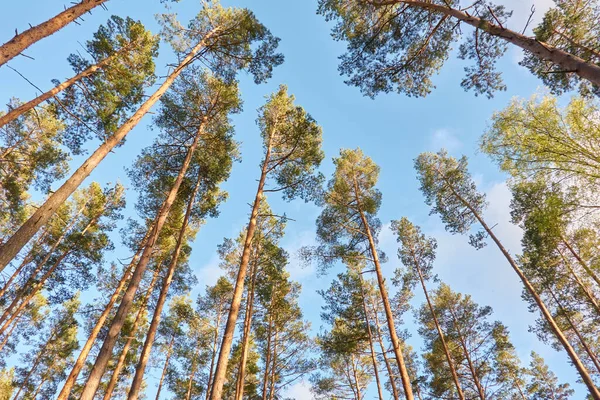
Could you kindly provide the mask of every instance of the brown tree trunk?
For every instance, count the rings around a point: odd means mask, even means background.
[[[586,285],[577,274],[576,272],[570,264],[569,260],[561,253],[563,252],[559,250],[559,255],[560,253],[562,259],[570,274],[571,275],[590,302],[598,315],[600,315],[600,306],[597,301],[593,294]]]
[[[466,359],[470,371],[479,396],[481,400],[485,400],[486,396],[483,387],[481,383],[477,372],[474,365],[468,348],[465,339],[458,323],[458,319],[452,306],[451,305],[449,310],[451,314],[454,326],[457,332],[458,337]]]
[[[359,271],[360,284],[361,292],[361,296],[366,325],[371,356],[379,399],[383,400],[383,396],[382,387],[379,376],[378,366],[378,362],[374,348],[373,341],[373,337],[371,327],[370,319],[368,313],[365,296],[362,276]]]
[[[377,307],[373,303],[373,309],[375,320],[375,324],[377,331],[377,337],[381,350],[385,365],[387,370],[391,388],[392,388],[392,392],[394,400],[398,400],[399,397],[394,377],[394,373],[390,364],[389,360],[387,356],[387,350],[384,345],[382,337],[382,333],[380,327]]]
[[[276,329],[274,338],[273,347],[272,365],[271,369],[269,399],[269,400],[273,400],[275,392],[275,379],[277,371],[277,354],[278,356],[277,349],[279,329]]]
[[[88,68],[50,90],[23,104],[6,113],[5,115],[0,116],[0,128],[37,106],[45,101],[50,99],[80,80],[93,74],[104,67],[115,58],[116,55],[123,51],[118,52],[113,54]]]
[[[108,0],[83,0],[46,21],[19,34],[16,34],[11,40],[0,46],[0,66],[4,64],[19,54],[33,44],[42,39],[51,35],[89,11],[107,1]]]
[[[136,334],[147,304],[149,300],[159,276],[160,270],[157,262],[157,267],[154,272],[153,277],[147,289],[144,297],[141,302],[133,324],[131,330],[130,334],[122,350],[104,395],[103,400],[109,400],[112,398],[112,394],[117,385],[120,374],[125,364],[125,361]]]
[[[267,149],[263,163],[259,183],[246,233],[243,251],[234,289],[233,298],[229,312],[225,328],[211,391],[210,400],[221,400],[223,387],[225,381],[228,362],[234,334],[242,298],[247,270],[250,258],[251,246],[252,241],[256,227],[259,208],[268,171],[271,151],[271,138],[269,138]]]
[[[495,24],[490,21],[483,20],[466,12],[440,4],[422,0],[365,0],[369,3],[376,6],[380,6],[394,4],[402,4],[424,9],[450,17],[454,18],[483,31],[493,36],[498,37],[530,53],[543,60],[549,61],[561,67],[564,71],[574,73],[583,79],[587,80],[597,86],[600,86],[600,66],[587,62],[580,58],[562,50],[556,48],[548,44]]]
[[[386,287],[385,286],[385,280],[382,273],[377,248],[367,220],[362,209],[357,182],[354,179],[354,188],[357,205],[363,225],[364,230],[369,242],[370,251],[372,256],[378,283],[379,289],[383,304],[391,341],[398,366],[406,400],[413,400],[414,398],[411,383],[403,356],[401,351],[399,339],[397,335],[390,303]]]
[[[117,286],[103,312],[97,321],[79,355],[62,389],[57,398],[57,400],[67,400],[83,366],[88,356],[99,333],[107,319],[115,303],[123,290],[129,279],[131,270],[138,260],[141,248],[133,258],[123,276]]]
[[[267,400],[268,381],[270,368],[271,364],[271,351],[272,333],[273,317],[271,313],[269,313],[269,323],[267,333],[267,342],[265,358],[265,364],[264,368],[262,394],[262,400]],[[272,300],[273,292],[271,294],[271,302]]]
[[[212,384],[214,371],[214,366],[217,355],[217,348],[219,337],[219,332],[222,304],[220,304],[217,313],[217,318],[215,326],[215,332],[213,340],[211,359],[209,374],[207,382],[207,387],[205,399],[208,400],[211,392],[210,388]]]
[[[420,267],[414,254],[414,249],[411,249],[411,253],[416,267],[421,285],[430,311],[446,356],[457,391],[460,400],[465,400],[465,396],[461,387],[455,365],[446,342],[445,337],[436,315],[428,293],[423,275]]]
[[[531,283],[506,249],[491,229],[475,209],[459,194],[455,191],[453,186],[448,182],[446,177],[438,171],[442,177],[447,183],[454,195],[458,199],[468,208],[497,246],[525,286],[529,294],[531,295],[554,334],[565,349],[574,366],[575,366],[591,394],[594,400],[600,400],[600,390],[597,388],[588,371],[579,358],[577,354],[566,338],[541,298]]]
[[[361,394],[361,388],[356,369],[355,360],[354,354],[351,355],[352,365],[352,371],[355,385],[356,389],[356,400],[360,400],[362,399]]]
[[[596,274],[580,256],[565,238],[562,238],[562,242],[576,259],[578,262],[588,274],[598,285],[600,288],[600,278]]]
[[[92,400],[96,392],[107,364],[111,357],[112,351],[127,315],[133,303],[134,297],[152,254],[153,249],[172,206],[176,199],[179,188],[192,160],[192,157],[196,149],[203,132],[206,121],[205,117],[196,134],[193,142],[188,149],[187,153],[177,177],[167,197],[164,201],[156,217],[152,232],[149,237],[148,243],[145,247],[139,262],[135,268],[129,283],[107,335],[83,390],[81,400]]]
[[[239,366],[238,379],[236,389],[235,400],[243,400],[245,377],[246,366],[249,350],[250,329],[251,329],[252,320],[255,284],[258,267],[259,249],[257,252],[252,270],[251,285],[248,291],[246,305],[246,313],[244,321],[244,328],[241,349],[241,357]]]
[[[172,348],[174,343],[175,337],[174,335],[173,335],[169,344],[165,361],[164,365],[159,382],[156,395],[155,400],[159,400],[160,399],[160,395],[164,381],[167,371],[171,355],[172,355]]]
[[[201,354],[199,354],[202,349],[201,345],[202,343],[203,342],[199,341],[194,356],[191,369],[188,378],[188,386],[186,394],[185,400],[189,400],[191,399],[193,383],[194,381],[194,376],[196,372],[197,366],[198,365],[197,360],[200,355]]]
[[[214,29],[199,42],[164,81],[157,91],[152,94],[142,105],[114,134],[104,141],[84,163],[64,182],[62,186],[53,193],[47,199],[36,211],[5,243],[0,246],[0,273],[8,264],[22,249],[27,243],[50,218],[56,211],[90,174],[94,169],[126,136],[140,121],[143,117],[162,96],[180,74],[194,58],[197,53],[203,48],[206,42],[218,30]]]
[[[548,288],[548,291],[553,299],[556,303],[559,309],[563,314],[569,325],[577,337],[582,346],[596,368],[600,374],[600,363],[596,355],[589,346],[586,340],[581,333],[575,324],[569,316],[567,311],[562,305],[552,290]]]
[[[161,318],[162,311],[167,298],[168,293],[179,259],[180,254],[186,238],[186,232],[200,186],[204,177],[199,171],[197,181],[189,200],[179,233],[176,245],[172,259],[167,269],[153,315],[136,369],[136,370],[128,396],[128,400],[137,400],[143,381],[144,372],[150,356],[150,352],[152,348]]]
[[[18,321],[20,320],[21,316],[19,316],[14,322],[12,326],[6,334],[5,334],[3,339],[1,343],[0,344],[0,354],[5,346],[12,335],[13,332],[18,325]]]

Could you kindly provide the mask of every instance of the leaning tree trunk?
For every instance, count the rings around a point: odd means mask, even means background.
[[[580,278],[577,273],[571,265],[569,260],[565,257],[559,249],[559,253],[565,265],[569,272],[569,273],[578,285],[581,290],[585,295],[588,299],[595,310],[596,314],[600,315],[600,305],[586,284]]]
[[[470,211],[494,242],[517,274],[524,285],[527,291],[532,297],[552,331],[555,335],[566,351],[573,364],[576,368],[591,394],[594,400],[600,400],[600,391],[596,386],[588,371],[554,319],[552,315],[535,289],[513,258],[483,219],[477,210],[457,192],[444,175],[438,170],[439,175],[443,178],[455,197]]]
[[[88,356],[99,333],[107,319],[113,307],[128,281],[129,279],[131,270],[138,260],[141,249],[144,245],[143,243],[138,252],[133,258],[117,286],[103,312],[98,319],[79,355],[56,400],[67,400],[83,366]]]
[[[167,197],[164,201],[159,211],[153,224],[153,229],[139,262],[135,268],[127,288],[111,325],[108,333],[97,357],[94,365],[82,392],[81,400],[92,400],[100,383],[101,378],[112,353],[113,348],[129,311],[133,304],[134,297],[150,259],[156,242],[164,224],[176,199],[178,191],[191,162],[200,138],[202,135],[207,119],[205,116],[195,136],[193,142],[188,149],[187,153],[177,177]]]
[[[161,263],[158,262],[151,281],[141,302],[137,313],[126,342],[122,349],[118,360],[104,394],[103,400],[108,400],[112,399],[112,395],[117,385],[119,377],[123,368],[124,368],[126,359],[132,344],[135,338],[136,333],[149,300],[159,276],[160,270],[158,267]]]
[[[377,248],[371,232],[370,227],[362,208],[359,197],[358,183],[354,179],[354,189],[357,202],[357,206],[366,236],[368,240],[377,278],[378,285],[384,308],[391,341],[398,366],[406,400],[413,400],[414,398],[411,383],[405,361],[401,351],[399,339],[395,328],[393,315],[386,287],[385,286],[385,280],[382,273]]]
[[[597,86],[600,86],[600,66],[586,61],[574,55],[533,38],[511,30],[504,27],[482,19],[463,11],[444,5],[422,0],[365,0],[372,5],[380,5],[401,4],[423,9],[450,17],[479,29],[491,35],[502,39],[530,53],[543,60],[549,61],[561,67],[564,71],[573,73]]]
[[[169,364],[170,358],[172,354],[172,351],[175,338],[175,335],[173,335],[169,343],[168,350],[167,348],[167,353],[163,368],[159,382],[156,395],[155,400],[159,400],[160,398],[160,392],[161,394],[163,384],[165,379]]]
[[[203,176],[201,172],[198,172],[197,182],[189,199],[184,218],[180,230],[172,259],[168,267],[153,315],[138,363],[128,396],[128,400],[137,400],[142,384],[145,370],[161,318],[162,311],[167,298],[167,296],[179,259],[183,245],[185,241],[186,234],[195,201]]]
[[[393,399],[398,400],[399,398],[393,371],[386,353],[388,352],[384,345],[381,332],[378,314],[378,308],[375,303],[377,302],[373,298],[373,313],[375,320],[375,324],[377,331],[377,340],[379,344],[382,354],[382,356],[388,372],[389,381],[392,391]]]
[[[437,331],[445,353],[457,391],[460,400],[465,400],[465,396],[461,386],[459,380],[455,365],[446,342],[445,337],[440,325],[428,293],[423,275],[412,248],[411,249],[411,253],[413,257],[423,291]]]
[[[213,400],[221,400],[223,387],[225,381],[229,357],[243,293],[247,269],[250,259],[251,245],[256,227],[260,203],[263,196],[263,191],[267,175],[271,152],[271,139],[270,137],[262,167],[261,175],[251,214],[250,220],[248,224],[241,261],[236,280],[232,301],[225,328],[213,382],[210,399]]]
[[[42,39],[53,34],[92,9],[104,3],[109,0],[82,0],[81,2],[65,10],[54,17],[38,25],[27,30],[20,34],[16,34],[11,40],[0,46],[0,66],[4,64],[19,54],[33,44]]]
[[[562,242],[576,259],[581,266],[596,283],[600,288],[600,278],[589,266],[581,257],[578,253],[569,243],[565,238],[562,238]]]
[[[94,169],[126,136],[140,121],[143,117],[162,96],[180,74],[193,60],[195,56],[205,45],[207,40],[214,35],[217,30],[213,29],[196,45],[166,79],[156,92],[151,95],[134,114],[87,159],[65,182],[62,186],[53,193],[47,199],[36,211],[5,243],[0,246],[0,273],[37,232],[50,218],[56,211],[90,174]]]
[[[0,116],[0,128],[19,117],[21,115],[37,106],[43,102],[50,99],[82,79],[91,75],[100,69],[104,68],[109,63],[116,57],[116,55],[122,52],[122,50],[111,55],[74,76],[48,91],[25,103],[11,110],[4,115]]]

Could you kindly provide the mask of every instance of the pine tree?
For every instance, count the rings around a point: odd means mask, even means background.
[[[432,213],[440,214],[442,221],[450,232],[464,234],[468,233],[474,223],[479,223],[484,230],[471,235],[470,243],[477,247],[481,247],[486,236],[490,236],[505,257],[522,282],[528,295],[532,298],[552,332],[563,347],[585,383],[594,399],[600,399],[600,391],[595,385],[588,370],[585,366],[553,317],[547,306],[517,263],[505,248],[487,223],[483,219],[482,213],[485,208],[485,196],[478,191],[467,169],[467,161],[465,157],[458,160],[447,155],[444,150],[437,153],[422,153],[415,162],[415,166],[421,186],[421,191],[425,194],[426,203],[432,207]]]
[[[531,376],[531,380],[527,386],[526,390],[530,400],[543,400],[550,399],[563,400],[570,399],[574,392],[567,383],[559,384],[556,376],[548,367],[540,356],[532,351],[531,356],[532,359],[527,373]]]
[[[316,198],[322,176],[315,171],[323,157],[321,147],[321,129],[302,107],[294,105],[294,97],[289,95],[285,86],[280,86],[279,90],[270,96],[267,102],[259,111],[258,123],[263,141],[264,157],[262,161],[260,178],[248,225],[241,259],[234,287],[234,294],[227,321],[217,363],[210,395],[210,400],[220,400],[223,387],[236,324],[240,309],[251,252],[251,246],[254,236],[261,202],[266,192],[281,192],[284,199],[289,200],[299,197],[308,200]],[[273,183],[273,187],[266,187],[267,183]]]
[[[492,97],[495,91],[505,89],[500,73],[496,68],[497,61],[503,56],[510,44],[524,50],[526,55],[522,63],[538,76],[545,76],[544,82],[557,92],[569,89],[582,79],[586,92],[597,91],[600,84],[600,55],[578,45],[579,40],[585,46],[591,37],[597,38],[598,27],[593,17],[598,15],[597,1],[586,2],[589,19],[580,18],[573,27],[582,34],[571,37],[565,32],[566,40],[548,36],[548,27],[557,14],[567,16],[580,15],[577,6],[568,1],[560,1],[558,7],[548,12],[543,23],[535,31],[535,38],[506,28],[511,13],[504,6],[485,1],[476,2],[466,7],[461,7],[458,2],[403,0],[320,0],[318,12],[328,20],[334,20],[333,38],[348,41],[347,52],[341,57],[340,72],[349,77],[347,83],[359,87],[366,95],[373,96],[380,92],[399,91],[411,96],[425,96],[434,88],[430,77],[437,73],[449,56],[453,45],[464,37],[461,29],[467,25],[473,28],[459,46],[458,58],[472,60],[475,64],[465,68],[466,75],[461,84],[466,89],[474,89],[476,93]],[[565,7],[573,10],[565,13]]]
[[[399,370],[406,399],[413,400],[413,396],[410,379],[401,347],[400,339],[396,329],[392,309],[381,266],[382,255],[377,246],[377,236],[382,224],[376,215],[381,203],[381,193],[376,187],[379,171],[379,167],[359,149],[353,150],[340,150],[340,157],[333,160],[336,167],[333,178],[329,181],[324,199],[325,207],[317,221],[317,235],[321,245],[312,251],[326,268],[338,259],[355,263],[365,262],[373,265],[376,274],[380,297],[383,303],[388,330],[397,366]]]

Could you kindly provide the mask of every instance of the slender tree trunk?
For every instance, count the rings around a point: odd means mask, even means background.
[[[562,238],[562,242],[576,259],[578,262],[588,274],[598,285],[600,288],[600,278],[589,266],[580,256],[565,238]]]
[[[43,286],[46,280],[54,273],[56,269],[64,259],[70,252],[69,249],[62,254],[48,271],[41,277],[40,281],[35,285],[31,291],[23,300],[16,310],[12,314],[10,318],[4,323],[0,329],[0,335],[2,335],[6,330],[20,315],[24,308],[28,305],[31,300],[40,290]],[[4,314],[2,317],[2,321],[4,321],[6,317]]]
[[[22,315],[18,317],[17,317],[12,326],[6,334],[5,334],[3,339],[1,343],[0,344],[0,354],[5,346],[12,335],[13,332],[18,325],[18,322],[22,316]]]
[[[385,284],[385,280],[382,273],[377,248],[367,220],[363,212],[359,194],[358,185],[355,178],[354,183],[354,187],[358,210],[360,214],[364,229],[369,242],[370,251],[372,256],[378,283],[379,289],[383,304],[391,340],[399,370],[406,400],[413,400],[414,398],[411,383],[403,356],[401,351],[399,339],[397,335],[390,303]]]
[[[255,284],[258,267],[259,249],[257,252],[252,270],[251,285],[248,291],[246,305],[246,313],[244,321],[244,327],[241,352],[242,352],[239,367],[238,377],[235,400],[243,400],[245,377],[246,366],[249,350],[249,343],[252,320]]]
[[[251,245],[256,227],[259,208],[268,171],[268,167],[270,159],[272,134],[271,134],[268,142],[267,149],[263,163],[259,183],[246,233],[243,251],[234,289],[234,293],[225,328],[213,382],[210,399],[213,400],[221,400],[223,387],[225,381],[227,366],[240,307],[243,293],[248,264],[250,259]]]
[[[145,310],[147,304],[154,289],[154,287],[158,279],[160,270],[157,266],[145,295],[141,302],[133,324],[131,330],[130,334],[122,350],[104,395],[103,400],[109,400],[112,398],[112,394],[117,385],[119,377],[123,368],[131,346]]]
[[[28,372],[23,381],[19,389],[12,400],[16,400],[33,374],[37,368],[47,348],[50,341],[52,341],[57,331],[53,330],[49,338],[46,342],[42,348],[38,353],[34,362],[31,368]]]
[[[379,319],[377,313],[377,307],[373,303],[373,309],[377,334],[378,343],[379,343],[384,361],[387,370],[394,400],[398,400],[399,397],[394,377],[394,373],[391,367],[389,360],[387,356],[387,350],[384,345],[382,337],[382,333],[380,327]]]
[[[577,337],[582,346],[594,365],[598,372],[600,373],[600,363],[596,355],[589,346],[586,340],[581,333],[575,324],[569,316],[567,311],[562,305],[552,290],[548,288],[548,291],[553,299],[556,303],[558,307],[559,311],[561,311],[568,323],[571,328]]]
[[[32,397],[32,399],[37,399],[37,395],[38,395],[41,389],[46,381],[46,378],[45,378],[41,380],[34,393]]]
[[[597,86],[600,86],[600,66],[593,64],[567,52],[556,48],[548,44],[495,24],[490,21],[483,20],[466,12],[440,4],[433,3],[429,1],[421,0],[364,0],[367,2],[376,6],[380,6],[394,4],[402,4],[428,10],[437,13],[456,19],[483,31],[493,36],[498,37],[530,53],[543,60],[549,61],[561,67],[563,71],[575,73],[581,78],[589,81]]]
[[[156,395],[155,400],[159,400],[160,399],[160,395],[164,381],[167,371],[171,355],[172,355],[172,348],[174,343],[175,337],[174,335],[173,335],[169,344],[165,361],[164,366],[162,370],[161,377],[159,381],[159,383]]]
[[[213,342],[209,374],[207,382],[207,387],[205,399],[208,400],[211,392],[210,388],[212,384],[214,371],[214,366],[217,355],[217,348],[219,337],[219,333],[221,314],[222,304],[220,304],[217,313],[217,318],[215,326],[215,332]]]
[[[137,400],[142,384],[145,370],[156,335],[161,318],[161,316],[173,278],[186,237],[186,234],[189,222],[200,186],[204,177],[199,171],[196,184],[190,197],[188,203],[173,255],[164,278],[162,286],[148,331],[136,369],[135,375],[128,395],[128,400]]]
[[[0,116],[0,128],[19,117],[21,115],[32,109],[45,101],[50,99],[82,79],[91,75],[103,68],[113,60],[118,54],[122,53],[124,49],[122,49],[88,68],[50,90],[23,104],[6,113],[5,115]]]
[[[213,29],[198,43],[165,80],[158,90],[151,95],[142,105],[114,134],[104,141],[84,163],[64,182],[62,186],[53,193],[47,199],[36,211],[5,243],[0,246],[0,273],[8,264],[37,232],[45,224],[56,211],[90,174],[94,169],[126,136],[140,121],[143,117],[162,96],[180,74],[193,60],[195,56],[205,45],[206,41],[216,33],[218,29]],[[103,1],[101,0],[89,0],[93,1]]]
[[[464,337],[462,332],[458,323],[458,319],[452,306],[451,305],[449,310],[451,314],[454,326],[457,332],[458,338],[465,355],[468,365],[470,371],[479,396],[481,400],[485,400],[486,396],[482,385],[479,378],[478,374],[472,361],[471,356]]]
[[[494,242],[505,257],[522,282],[542,313],[542,314],[559,341],[565,349],[574,366],[575,366],[591,394],[594,400],[600,400],[600,391],[595,385],[587,369],[583,364],[552,316],[541,298],[531,283],[514,260],[510,254],[476,210],[459,194],[455,190],[453,186],[448,182],[446,177],[438,171],[453,193],[471,212]]]
[[[364,291],[362,275],[359,273],[361,293],[361,296],[366,325],[371,356],[379,399],[383,400],[383,396],[382,387],[379,376],[378,366],[378,362],[374,348],[373,341],[373,337],[371,329],[371,325],[368,313]]]
[[[272,320],[273,316],[269,311],[269,323],[267,333],[267,342],[265,360],[265,370],[263,376],[262,400],[267,400],[268,379],[270,375],[269,373],[271,364],[271,359],[272,325]],[[271,294],[271,302],[272,298],[273,294]]]
[[[598,302],[594,296],[585,283],[584,283],[570,264],[569,260],[564,256],[560,250],[559,251],[560,255],[563,260],[565,265],[569,271],[569,272],[578,285],[590,302],[598,315],[600,315],[600,306]]]
[[[100,331],[104,325],[115,303],[123,290],[129,279],[131,270],[138,260],[141,248],[133,258],[111,297],[103,312],[97,321],[79,355],[62,389],[57,398],[57,400],[67,400],[83,366],[87,358]]]
[[[271,369],[269,399],[269,400],[273,400],[275,392],[275,381],[277,370],[277,350],[278,338],[279,330],[276,328],[275,333],[273,347],[272,365]]]
[[[36,42],[46,37],[51,35],[89,11],[107,1],[108,0],[83,0],[46,21],[19,34],[16,34],[11,40],[0,46],[0,66],[4,64],[21,53],[23,51]]]
[[[352,365],[352,371],[355,385],[356,389],[356,398],[357,400],[361,400],[361,389],[359,380],[357,376],[357,374],[354,354],[351,355]]]
[[[194,381],[194,376],[196,372],[197,366],[197,360],[200,354],[199,354],[202,348],[201,346],[201,342],[199,340],[199,342],[194,355],[192,366],[188,379],[188,386],[186,394],[185,400],[189,400],[191,399],[193,383]]]
[[[192,160],[192,157],[196,149],[203,132],[206,121],[205,117],[196,134],[193,142],[188,149],[187,153],[177,177],[167,197],[164,201],[158,213],[151,233],[147,244],[137,265],[114,318],[106,338],[98,355],[93,368],[83,390],[81,400],[92,400],[100,383],[101,378],[112,353],[113,348],[133,302],[134,297],[152,254],[153,249],[172,206],[176,199],[179,188]]]
[[[457,391],[460,400],[465,400],[465,396],[461,387],[455,365],[446,342],[445,337],[436,315],[428,293],[423,275],[420,267],[414,254],[414,249],[411,249],[411,253],[413,257],[423,291],[437,331],[445,353],[446,357]]]

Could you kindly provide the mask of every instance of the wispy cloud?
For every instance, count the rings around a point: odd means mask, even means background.
[[[437,151],[443,148],[451,152],[458,150],[462,147],[463,144],[453,131],[447,128],[442,128],[434,131],[430,138],[429,146],[431,151]]]

